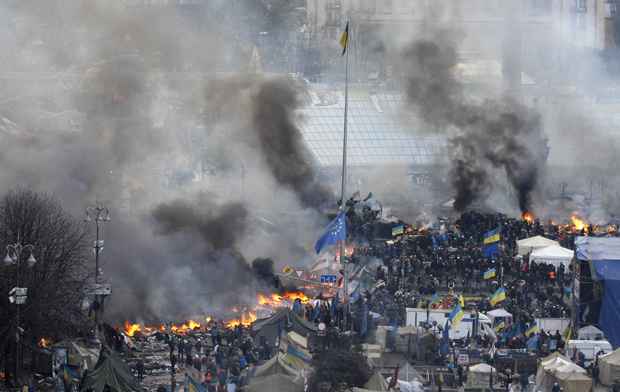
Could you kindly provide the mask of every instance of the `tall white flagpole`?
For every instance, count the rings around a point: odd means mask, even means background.
[[[342,168],[341,199],[340,212],[346,211],[346,203],[345,196],[346,192],[347,160],[347,147],[348,125],[348,93],[349,71],[349,45],[351,34],[351,29],[350,20],[347,23],[347,37],[345,47],[345,90],[344,113],[343,151]],[[348,275],[345,254],[345,239],[340,244],[340,264],[344,271],[343,275],[344,287],[344,292],[343,299],[345,303],[345,315],[344,319],[346,328],[349,308],[348,287]]]

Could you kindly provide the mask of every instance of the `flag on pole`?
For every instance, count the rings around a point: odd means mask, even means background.
[[[501,287],[499,287],[491,297],[490,300],[490,304],[493,306],[505,300],[506,298],[506,292],[505,288]]]
[[[341,211],[334,220],[330,222],[322,236],[318,239],[315,245],[315,249],[318,255],[324,247],[335,244],[339,241],[344,241],[346,238],[346,234],[347,230],[346,225],[346,215],[344,211]]]
[[[533,334],[541,332],[535,321],[525,332],[525,336],[528,337]]]
[[[484,245],[487,245],[498,242],[500,241],[500,237],[499,228],[489,231],[484,234],[484,239],[483,241]]]
[[[500,229],[498,228],[487,232],[484,234],[483,243],[483,253],[486,258],[491,258],[499,254]]]
[[[496,275],[496,270],[495,268],[491,268],[486,271],[485,271],[483,276],[484,280],[488,280],[494,278]]]
[[[341,35],[339,42],[339,43],[343,50],[341,55],[345,55],[346,52],[348,47],[349,39],[349,22],[347,22],[345,29]]]
[[[464,313],[460,305],[457,304],[455,308],[452,310],[448,316],[451,322],[451,327],[456,327],[464,316]]]
[[[434,305],[440,303],[441,301],[441,300],[440,296],[436,293],[431,297],[430,304],[430,305]]]

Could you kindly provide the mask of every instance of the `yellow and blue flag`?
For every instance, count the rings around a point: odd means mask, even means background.
[[[456,327],[460,322],[464,316],[464,313],[460,305],[457,304],[455,308],[449,313],[448,318],[450,319],[452,327]]]
[[[188,392],[206,392],[206,388],[201,384],[195,381],[191,376],[187,375],[186,374],[185,383],[185,390]]]
[[[506,289],[502,287],[499,287],[494,293],[491,297],[490,300],[490,304],[493,306],[505,300],[506,298]]]
[[[339,43],[343,50],[342,53],[343,56],[346,52],[348,47],[349,39],[349,22],[347,22],[345,29],[341,35],[340,40],[339,38]]]
[[[341,211],[334,220],[330,222],[322,236],[318,239],[315,245],[315,250],[318,255],[324,247],[335,244],[339,241],[345,241],[347,233],[346,220],[346,213],[343,211]]]
[[[394,237],[404,234],[405,230],[405,226],[403,225],[399,225],[392,228],[392,236]]]
[[[492,258],[499,254],[500,229],[498,228],[493,230],[492,230],[485,233],[483,239],[483,253],[485,258]]]
[[[431,297],[430,304],[432,305],[437,304],[441,302],[441,299],[437,293],[436,293]]]
[[[494,278],[496,275],[496,270],[495,268],[491,268],[484,272],[483,276],[484,280],[488,280]]]
[[[499,333],[500,332],[506,328],[506,325],[504,321],[499,322],[494,328],[495,332]]]
[[[536,322],[534,322],[524,333],[526,337],[528,337],[533,334],[541,332]]]
[[[486,245],[492,244],[500,241],[500,229],[498,228],[493,230],[492,230],[485,233],[484,236],[483,244]]]

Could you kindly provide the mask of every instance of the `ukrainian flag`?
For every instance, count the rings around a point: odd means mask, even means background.
[[[535,321],[531,327],[525,331],[525,335],[526,337],[530,337],[530,335],[537,333],[541,332],[540,331],[539,327],[538,327],[536,322]]]
[[[498,228],[496,229],[495,229],[485,233],[484,236],[483,244],[486,245],[492,244],[500,241],[500,229]]]
[[[185,390],[189,392],[206,392],[206,388],[201,384],[195,381],[191,376],[187,375],[186,374],[185,383]]]
[[[506,298],[506,292],[505,288],[501,287],[496,290],[496,292],[491,296],[490,300],[490,304],[493,306],[505,300]]]
[[[451,322],[451,327],[456,327],[460,322],[464,316],[464,313],[460,305],[457,305],[450,313],[448,316]]]
[[[483,276],[484,280],[488,280],[494,278],[496,275],[496,269],[494,268],[492,268],[484,272]]]
[[[498,333],[505,329],[506,325],[504,321],[501,321],[500,323],[495,326],[494,330]]]
[[[349,39],[349,22],[347,22],[345,29],[341,35],[339,42],[339,43],[343,50],[342,53],[343,56],[346,52],[348,47]]]

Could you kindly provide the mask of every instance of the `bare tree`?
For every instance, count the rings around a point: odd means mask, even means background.
[[[30,268],[26,263],[20,263],[20,286],[28,288],[28,300],[21,308],[20,326],[24,331],[24,342],[34,343],[41,337],[49,337],[58,339],[77,334],[85,325],[85,313],[80,309],[87,277],[86,263],[88,256],[88,248],[87,236],[84,224],[70,216],[52,196],[28,190],[15,190],[6,194],[0,201],[0,250],[4,251],[7,246],[18,242],[33,245],[33,255],[38,262]],[[17,265],[2,264],[0,268],[0,348],[4,349],[5,354],[10,351],[6,348],[15,338],[16,305],[10,304],[6,295],[16,283]],[[29,255],[27,251],[21,256],[25,262]]]

